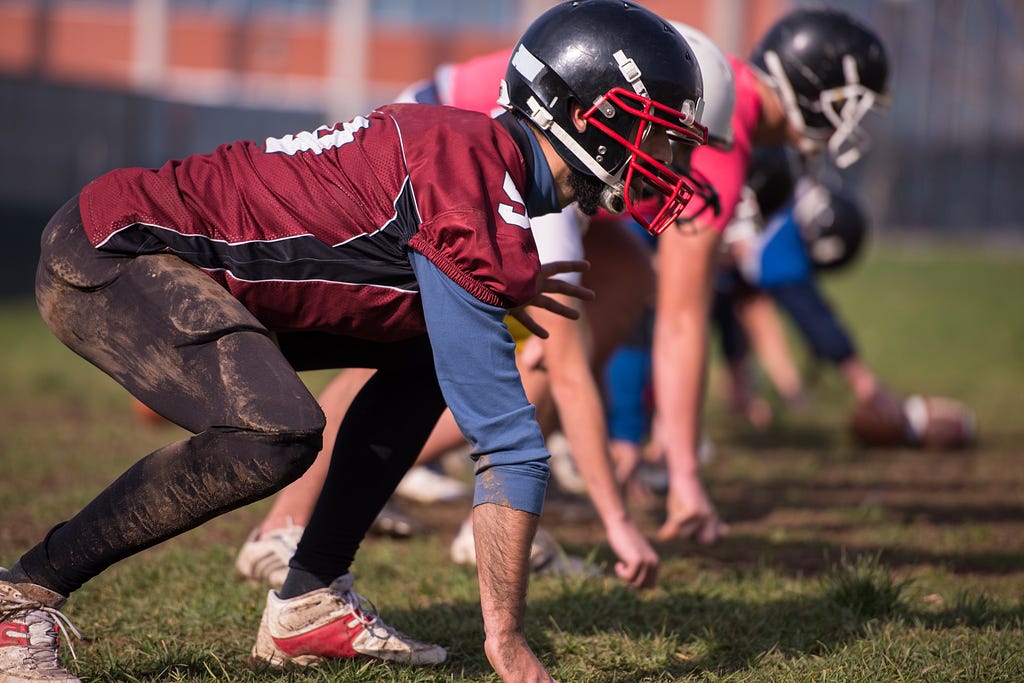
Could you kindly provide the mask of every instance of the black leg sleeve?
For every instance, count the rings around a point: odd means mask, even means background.
[[[413,368],[397,370],[379,369],[358,394],[340,426],[325,484],[290,566],[315,574],[327,583],[348,571],[360,544],[375,518],[415,460],[445,407],[432,362]]]
[[[196,434],[143,457],[69,521],[59,526],[21,559],[21,566],[37,583],[66,595],[113,563],[192,528],[224,512],[269,495],[300,476],[314,460],[321,444],[325,419],[317,403],[258,320],[205,273],[167,253],[134,257],[95,250],[85,237],[74,199],[55,216],[43,234],[35,294],[43,319],[58,338],[164,416]]]

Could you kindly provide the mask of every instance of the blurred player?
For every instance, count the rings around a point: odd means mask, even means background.
[[[838,9],[799,9],[784,16],[766,32],[749,62],[731,57],[736,86],[736,105],[733,117],[734,143],[729,153],[706,147],[693,152],[692,166],[717,192],[722,206],[718,216],[699,215],[683,229],[665,231],[658,240],[658,284],[653,346],[654,397],[660,434],[665,450],[669,482],[665,522],[659,531],[659,538],[685,537],[709,544],[720,537],[725,528],[700,478],[698,452],[706,366],[706,354],[712,286],[722,232],[733,217],[747,173],[754,145],[788,143],[811,155],[825,155],[844,167],[860,157],[867,139],[861,127],[864,116],[887,97],[888,65],[884,49],[875,32]]]
[[[557,5],[531,25],[518,43],[506,73],[503,102],[511,112],[496,119],[470,112],[424,105],[387,105],[349,122],[259,142],[240,141],[154,169],[120,169],[95,180],[56,214],[44,231],[36,294],[43,318],[59,338],[164,416],[196,435],[146,455],[71,519],[57,526],[0,576],[0,664],[7,680],[78,681],[58,663],[58,610],[72,592],[113,564],[224,513],[273,493],[302,474],[320,449],[325,416],[296,373],[322,367],[370,366],[377,369],[342,420],[326,482],[280,591],[270,591],[252,655],[271,666],[361,655],[415,664],[438,663],[448,656],[441,647],[417,641],[388,627],[354,592],[350,567],[365,532],[415,458],[446,402],[475,446],[477,477],[474,520],[486,657],[502,680],[551,681],[523,632],[528,552],[545,492],[548,455],[515,367],[514,350],[504,319],[511,308],[527,326],[541,330],[519,307],[534,302],[572,313],[537,292],[586,293],[543,277],[559,270],[539,265],[528,220],[576,201],[589,212],[603,203],[625,208],[656,231],[677,217],[692,193],[687,179],[669,167],[673,137],[702,143],[700,73],[684,40],[649,10],[619,1],[584,0]],[[654,218],[637,212],[636,197],[648,190],[661,198]]]
[[[837,368],[855,398],[850,427],[855,438],[864,446],[911,446],[933,448],[962,448],[974,440],[973,414],[959,402],[945,397],[913,396],[902,399],[885,387],[857,349],[853,337],[818,286],[818,276],[848,267],[860,254],[869,229],[868,215],[854,194],[836,181],[808,177],[788,149],[767,147],[757,151],[748,181],[751,208],[749,230],[734,220],[727,233],[737,232],[731,237],[740,260],[724,273],[727,286],[716,309],[725,355],[733,369],[747,364],[748,336],[780,395],[790,404],[802,402],[803,388],[799,373],[794,369],[778,367],[787,341],[781,332],[762,326],[736,325],[729,314],[755,299],[776,306],[788,316],[815,359]],[[754,393],[744,384],[749,378],[737,374],[733,383],[744,395]],[[766,349],[777,358],[767,358]]]
[[[734,257],[719,274],[714,312],[726,361],[732,373],[733,402],[739,406],[754,398],[745,369],[749,362],[749,338],[781,397],[790,404],[799,404],[803,399],[802,379],[788,355],[785,334],[774,321],[743,316],[750,305],[766,305],[772,313],[776,304],[788,315],[815,358],[838,367],[858,403],[875,402],[879,410],[900,410],[895,397],[881,385],[876,376],[857,351],[853,339],[818,288],[816,275],[846,266],[857,257],[867,229],[867,216],[852,195],[803,175],[797,158],[785,147],[763,147],[756,152],[748,181],[747,215],[731,224],[725,235]],[[744,319],[740,325],[735,319],[737,310]]]

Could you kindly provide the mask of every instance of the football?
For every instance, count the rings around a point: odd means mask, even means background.
[[[938,396],[912,395],[904,401],[904,411],[909,429],[910,445],[933,450],[950,450],[971,447],[976,441],[976,421],[972,411],[959,401],[951,398]]]
[[[886,393],[878,393],[870,399],[858,402],[851,415],[849,425],[851,434],[860,445],[867,447],[895,447],[904,446],[909,443],[911,429],[901,403]]]

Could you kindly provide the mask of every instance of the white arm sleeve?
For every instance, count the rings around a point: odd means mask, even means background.
[[[531,227],[541,263],[548,263],[557,261],[580,260],[584,258],[582,234],[585,224],[585,217],[581,216],[573,204],[558,213],[549,214],[531,219]],[[566,273],[555,276],[578,285],[581,279],[581,273]]]

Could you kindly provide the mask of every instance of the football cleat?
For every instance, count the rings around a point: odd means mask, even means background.
[[[532,572],[538,575],[553,575],[569,577],[597,577],[603,575],[602,569],[580,557],[568,555],[550,533],[538,527],[530,549],[530,567]],[[471,518],[464,521],[451,545],[450,552],[452,561],[457,564],[475,566],[477,561]]]
[[[278,668],[290,665],[315,666],[327,660],[366,657],[414,665],[432,665],[444,662],[448,653],[440,646],[415,640],[384,623],[371,603],[352,590],[353,575],[348,573],[335,580],[329,587],[309,592],[291,599],[281,599],[273,589],[269,594],[251,657],[258,663]]]
[[[288,564],[295,551],[305,528],[290,523],[287,527],[269,531],[262,535],[258,529],[253,530],[241,548],[235,562],[235,569],[239,576],[255,583],[269,585],[278,589],[283,583],[288,573]]]
[[[399,539],[408,538],[424,531],[424,525],[413,517],[389,502],[378,514],[367,533],[374,535]]]
[[[456,479],[434,471],[427,466],[414,466],[406,474],[396,488],[395,494],[401,497],[421,503],[446,502],[467,498],[471,495],[471,490],[468,485]]]
[[[80,679],[70,673],[60,665],[58,654],[60,633],[64,635],[73,656],[74,652],[67,631],[80,638],[79,633],[65,616],[58,609],[64,602],[64,597],[41,586],[0,581],[0,683],[81,683]]]

